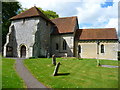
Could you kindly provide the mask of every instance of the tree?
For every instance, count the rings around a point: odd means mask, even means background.
[[[6,36],[9,30],[9,28],[11,21],[9,19],[14,16],[17,15],[18,10],[21,9],[21,6],[19,2],[2,2],[2,46],[5,44],[6,40]]]
[[[58,18],[59,16],[56,12],[49,10],[42,12],[50,19]]]
[[[50,19],[58,18],[59,16],[57,13],[51,10],[47,10],[45,11],[41,8],[39,7],[38,9],[46,16]],[[26,8],[24,8],[18,11],[20,12],[17,13],[21,13],[29,9]]]

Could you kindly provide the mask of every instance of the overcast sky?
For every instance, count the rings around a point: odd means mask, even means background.
[[[57,15],[58,13],[60,17],[67,17],[76,16],[78,17],[79,27],[82,28],[116,28],[118,31],[118,1],[120,0],[18,0],[21,4],[23,8],[30,8],[34,6],[35,4],[35,6],[43,8],[43,10],[52,10],[56,12],[57,12]]]

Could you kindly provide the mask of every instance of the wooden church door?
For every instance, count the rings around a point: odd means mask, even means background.
[[[26,57],[26,48],[23,44],[23,46],[21,46],[21,57],[24,58]]]

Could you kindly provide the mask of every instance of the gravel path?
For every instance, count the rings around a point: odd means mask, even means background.
[[[27,86],[27,88],[47,88],[42,84],[37,80],[37,79],[32,76],[32,75],[24,65],[23,63],[23,59],[17,58],[16,59],[16,70],[17,72],[24,81]]]
[[[119,68],[119,66],[115,66],[109,65],[101,65],[101,67],[105,67],[112,68]]]

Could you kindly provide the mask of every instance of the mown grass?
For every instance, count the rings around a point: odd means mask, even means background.
[[[23,81],[18,75],[15,70],[15,60],[14,59],[2,58],[2,88],[25,88],[25,85]]]
[[[100,67],[96,67],[96,60],[94,59],[85,59],[79,60],[75,58],[57,58],[57,62],[60,62],[61,64],[59,70],[59,74],[58,76],[54,76],[52,75],[54,70],[55,66],[52,65],[52,61],[51,57],[50,59],[43,58],[40,58],[36,59],[28,59],[24,60],[24,63],[25,65],[36,78],[46,86],[48,87],[55,88],[117,88],[118,86],[118,68],[112,68]],[[101,60],[101,64],[113,65],[117,66],[118,64],[118,62],[117,61],[107,60]]]
[[[0,53],[0,89],[2,89],[2,57]]]

